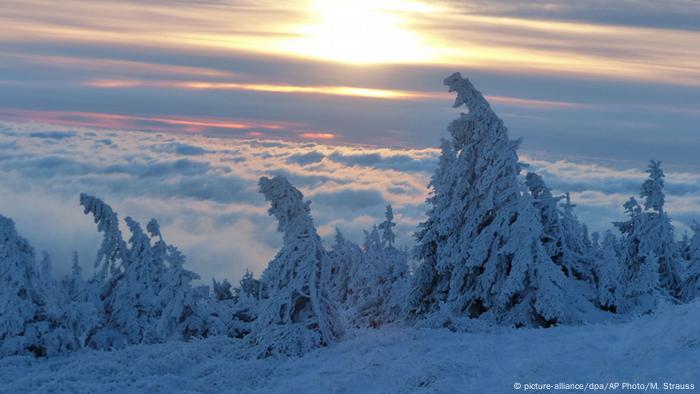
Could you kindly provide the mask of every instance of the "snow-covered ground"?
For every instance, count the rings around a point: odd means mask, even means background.
[[[214,338],[186,343],[173,343],[133,347],[113,352],[86,351],[76,354],[41,360],[25,357],[0,358],[0,393],[40,392],[121,392],[152,393],[193,392],[214,393],[226,392],[319,393],[404,393],[419,392],[442,393],[512,393],[515,382],[523,385],[533,383],[605,384],[609,382],[656,383],[661,390],[665,383],[692,384],[700,391],[700,300],[691,304],[672,307],[653,316],[642,317],[628,323],[544,329],[503,330],[490,333],[454,333],[441,329],[416,329],[396,326],[357,332],[350,338],[330,348],[317,350],[300,358],[276,360],[242,360],[238,356],[243,350],[241,342],[226,338]],[[557,393],[576,392],[572,390],[550,390]]]

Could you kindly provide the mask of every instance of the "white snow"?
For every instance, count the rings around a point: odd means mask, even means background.
[[[622,324],[561,327],[546,329],[503,329],[487,333],[454,333],[447,330],[423,329],[389,326],[376,330],[363,330],[352,333],[353,338],[309,353],[300,358],[242,360],[237,358],[243,342],[223,336],[189,342],[173,342],[155,345],[138,345],[112,352],[90,350],[64,356],[40,359],[16,356],[0,359],[0,393],[38,392],[205,393],[243,393],[254,392],[277,393],[405,393],[420,392],[443,393],[512,393],[514,383],[571,383],[642,382],[691,384],[700,388],[698,365],[700,358],[700,300],[690,304],[670,307],[663,312]]]

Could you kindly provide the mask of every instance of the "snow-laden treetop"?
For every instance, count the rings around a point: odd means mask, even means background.
[[[468,79],[463,78],[459,72],[456,72],[443,80],[444,85],[449,87],[449,92],[457,92],[457,96],[453,105],[454,108],[464,105],[470,109],[470,111],[485,111],[492,112],[489,103],[483,96],[472,84]]]
[[[286,178],[281,176],[276,176],[271,179],[263,176],[259,181],[260,191],[271,204],[269,211],[278,221],[278,231],[283,233],[283,238],[285,243],[291,241],[295,238],[306,238],[312,235],[310,230],[314,229],[312,218],[310,212],[310,201],[304,201],[302,193],[290,184]]]

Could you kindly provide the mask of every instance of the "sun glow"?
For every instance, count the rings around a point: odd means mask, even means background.
[[[408,17],[413,14],[431,12],[432,8],[422,3],[407,1],[385,0],[316,0],[309,4],[313,22],[299,27],[296,32],[300,37],[285,45],[292,52],[321,59],[355,64],[425,62],[431,58],[429,46],[424,43],[424,39],[415,32],[407,30]]]

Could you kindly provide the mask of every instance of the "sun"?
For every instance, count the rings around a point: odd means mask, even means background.
[[[312,23],[298,27],[296,32],[300,38],[293,40],[287,48],[295,53],[321,59],[340,62],[358,64],[393,63],[407,63],[424,62],[430,59],[428,46],[424,45],[422,37],[418,33],[408,30],[407,25],[410,17],[417,14],[430,11],[430,7],[421,3],[415,2],[384,0],[317,0],[311,2],[309,7]]]

